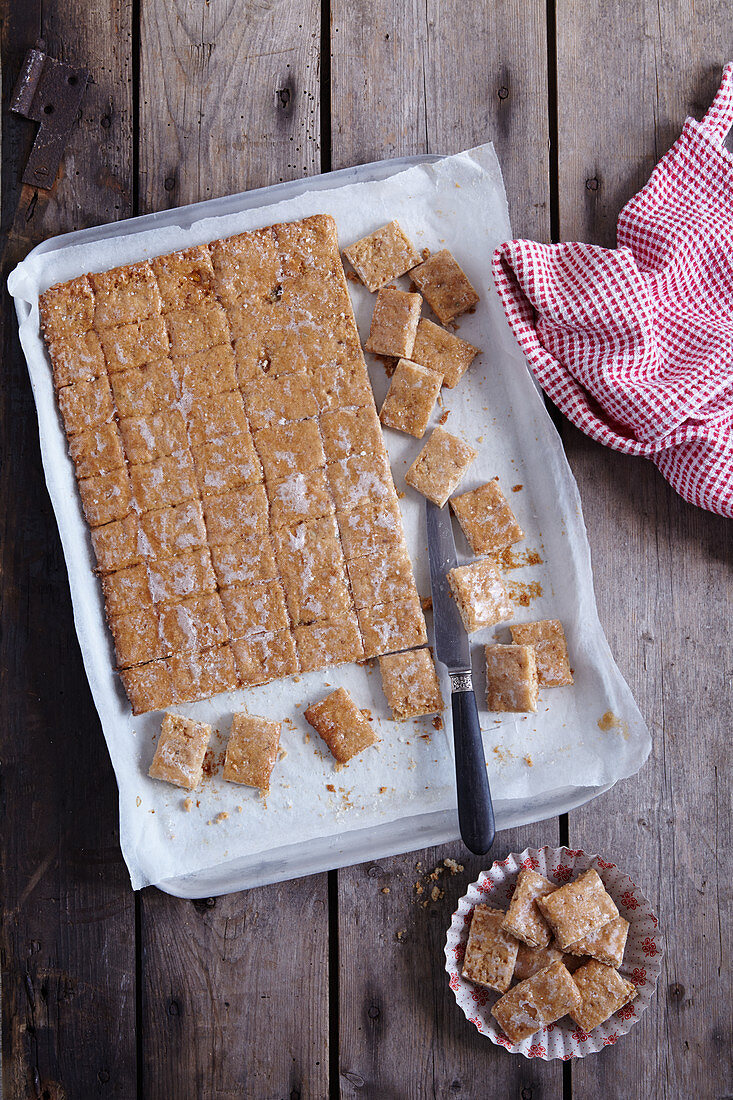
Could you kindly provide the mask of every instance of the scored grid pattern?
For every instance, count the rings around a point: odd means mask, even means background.
[[[626,204],[619,217],[617,251],[575,242],[548,246],[529,241],[510,241],[495,252],[494,277],[508,320],[540,384],[567,417],[591,438],[625,453],[649,457],[684,500],[722,515],[733,516],[733,276],[728,258],[733,240],[733,216],[730,198],[733,181],[733,156],[721,145],[733,122],[733,63],[726,66],[716,98],[701,123],[689,118],[679,139],[656,167],[645,187]]]
[[[136,713],[291,674],[414,646],[426,640],[424,621],[405,546],[400,513],[341,264],[334,222],[326,216],[276,226],[53,287],[41,299],[41,316],[85,513],[90,525],[122,677]]]

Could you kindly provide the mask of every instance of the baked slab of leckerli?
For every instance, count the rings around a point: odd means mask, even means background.
[[[260,716],[239,713],[234,715],[223,768],[223,778],[228,781],[245,785],[265,791],[269,789],[270,779],[278,753],[282,723],[272,721]]]
[[[369,722],[356,706],[348,692],[343,688],[338,688],[319,703],[310,705],[304,712],[306,719],[323,739],[337,762],[341,764],[348,762],[351,758],[378,741]]]
[[[473,551],[476,555],[495,554],[524,538],[524,534],[504,496],[497,478],[475,489],[452,498],[450,504]]]
[[[395,220],[391,222],[344,249],[344,253],[363,283],[372,292],[379,290],[420,263],[422,258]]]
[[[392,480],[343,271],[333,218],[317,215],[296,223],[277,225],[53,287],[40,299],[41,318],[83,503],[110,600],[108,614],[124,683],[136,714],[299,671],[363,657],[364,647],[339,542],[342,529],[356,555],[378,546],[389,576],[406,581],[403,531]],[[302,577],[283,578],[287,605],[297,609],[296,621],[273,620],[271,601],[250,598],[245,588],[279,579],[272,543],[279,530],[300,521],[312,524],[333,515],[339,577],[324,576],[319,592],[302,591]],[[166,600],[139,600],[117,572],[140,565],[137,594],[145,592],[145,577],[165,578]],[[297,626],[321,597],[338,596],[338,607],[323,607],[324,620]],[[183,562],[175,575],[164,562],[201,547],[200,560]],[[380,517],[389,510],[389,538]]]
[[[518,942],[502,928],[502,923],[505,915],[502,911],[480,904],[474,908],[462,969],[463,977],[475,983],[503,993],[509,988],[514,971],[518,948]]]
[[[415,362],[405,359],[399,359],[391,379],[389,389],[380,412],[380,419],[383,425],[404,432],[417,438],[423,437],[442,385],[442,375]]]
[[[471,633],[509,618],[513,612],[501,572],[496,562],[490,559],[484,559],[448,570],[447,575],[451,591],[461,616],[466,633]]]
[[[562,962],[557,961],[516,985],[496,1002],[491,1011],[506,1035],[514,1042],[520,1042],[544,1027],[577,1010],[581,1003],[581,996],[573,979]]]
[[[406,483],[442,508],[478,454],[471,446],[440,427],[435,427],[423,448],[404,476]]]
[[[549,928],[537,906],[536,899],[552,893],[558,888],[543,876],[528,868],[522,868],[518,876],[515,890],[504,920],[504,927],[507,932],[531,947],[545,947],[550,943],[552,936]]]
[[[601,928],[619,916],[618,910],[612,898],[607,892],[597,871],[591,868],[574,881],[563,886],[544,897],[538,897],[536,903],[552,931],[559,947],[564,950]]]
[[[580,994],[580,1003],[570,1010],[571,1017],[584,1031],[589,1032],[610,1018],[612,1014],[637,996],[637,989],[632,983],[622,977],[617,970],[592,958],[574,972],[573,979]]]
[[[160,737],[149,772],[150,776],[190,790],[194,789],[201,782],[205,754],[212,730],[211,726],[178,715],[166,714],[163,720]]]

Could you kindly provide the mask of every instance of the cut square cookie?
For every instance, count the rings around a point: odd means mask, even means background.
[[[559,888],[545,897],[538,897],[536,902],[542,915],[550,926],[559,947],[564,950],[586,937],[619,916],[618,910],[612,898],[607,892],[597,871],[591,868],[574,881]]]
[[[67,436],[91,429],[112,420],[114,412],[111,389],[108,377],[104,375],[90,381],[80,381],[64,387],[58,391],[58,402],[62,415]]]
[[[246,410],[252,430],[256,430],[289,421],[295,421],[317,417],[319,406],[308,374],[304,372],[265,378],[247,386],[244,392]]]
[[[422,299],[420,295],[402,291],[394,288],[385,288],[378,292],[371,323],[370,334],[364,348],[370,352],[389,356],[409,358],[412,353],[421,311]]]
[[[305,473],[317,467],[325,465],[325,457],[316,420],[305,420],[264,428],[254,433],[255,445],[262,463],[266,480],[271,481],[281,480],[297,473]]]
[[[271,542],[266,533],[251,535],[230,543],[211,547],[212,562],[219,586],[223,588],[272,580],[276,577],[276,566]]]
[[[301,523],[294,528],[280,528],[274,531],[275,553],[286,594],[288,609],[293,622],[299,625],[337,617],[340,610],[345,611],[351,608],[352,602],[347,583],[345,564],[338,537],[338,530],[333,517],[324,517],[318,520]]]
[[[380,420],[383,425],[399,430],[418,438],[423,437],[442,385],[442,375],[415,362],[402,358],[398,362],[391,379],[390,386],[380,412]]]
[[[119,469],[103,475],[81,479],[78,484],[85,516],[90,527],[95,528],[124,518],[132,511],[132,496],[130,482],[126,469]]]
[[[223,692],[235,690],[239,685],[239,681],[232,651],[230,645],[222,645],[203,652],[187,652],[173,655],[168,661],[175,702],[180,703],[191,702]]]
[[[299,669],[293,636],[289,630],[283,630],[273,634],[260,634],[241,639],[234,639],[231,644],[242,686],[255,686],[295,674]]]
[[[619,916],[582,939],[566,948],[567,952],[576,956],[589,956],[609,966],[617,968],[621,966],[630,924],[624,918]]]
[[[327,619],[309,624],[293,627],[299,661],[303,672],[334,666],[358,660],[365,655],[356,615],[351,610],[340,614],[337,619]]]
[[[107,616],[114,640],[118,667],[122,669],[133,666],[144,664],[166,655],[159,634],[159,627],[157,614],[153,608],[144,608],[125,614]]]
[[[215,592],[186,598],[160,610],[160,635],[166,652],[174,654],[184,652],[199,653],[228,641],[229,634],[220,597]]]
[[[374,400],[371,385],[363,358],[359,358],[346,362],[322,365],[310,372],[314,393],[320,409],[324,411],[336,409],[346,406],[373,406]]]
[[[165,323],[161,315],[157,314],[147,318],[101,331],[99,338],[109,373],[116,373],[142,366],[146,363],[165,358],[169,355],[169,341]]]
[[[363,636],[365,656],[370,657],[417,647],[427,642],[426,626],[419,597],[416,592],[411,597],[393,603],[377,604],[357,609],[359,625]]]
[[[277,758],[281,733],[281,723],[272,721],[260,716],[240,713],[233,716],[230,736],[227,745],[222,777],[227,781],[257,788],[263,791],[269,790],[271,775]]]
[[[203,496],[222,493],[241,486],[245,486],[262,482],[262,469],[249,430],[245,429],[239,433],[203,443],[194,443],[191,448],[198,482]]]
[[[232,490],[222,494],[203,497],[203,504],[209,543],[216,546],[258,535],[266,535],[268,530],[268,505],[264,487],[258,484]]]
[[[432,656],[428,649],[424,648],[400,653],[380,656],[379,661],[383,689],[393,717],[398,721],[442,712],[444,705]]]
[[[348,560],[347,569],[356,608],[368,607],[374,604],[391,603],[412,597],[417,593],[410,559],[405,546],[399,545],[387,551],[382,549]]]
[[[478,555],[494,554],[524,538],[524,534],[504,496],[496,478],[480,487],[452,498],[450,504],[474,553]]]
[[[149,416],[120,418],[119,430],[125,455],[130,463],[135,465],[148,463],[187,449],[188,444],[185,425],[181,414],[176,408],[163,413],[155,413]]]
[[[554,963],[562,962],[564,958],[563,952],[551,943],[544,947],[530,947],[520,942],[514,970],[514,978],[518,981],[522,981],[530,977]]]
[[[335,509],[325,471],[321,468],[304,473],[297,473],[284,480],[272,482],[267,486],[270,505],[270,517],[273,528],[293,525],[306,520],[314,520],[334,513]]]
[[[337,689],[319,703],[310,705],[304,713],[306,719],[326,743],[331,753],[338,763],[346,763],[354,756],[378,741],[370,723],[356,706],[348,692],[342,687]]]
[[[108,616],[122,615],[146,607],[151,607],[153,602],[148,581],[147,569],[144,564],[137,564],[106,575],[102,579],[102,587]]]
[[[51,359],[54,385],[57,390],[64,386],[83,381],[89,382],[107,373],[107,366],[98,334],[91,330],[85,333],[57,337],[49,346],[48,351]]]
[[[592,959],[575,971],[573,980],[579,993],[580,1003],[569,1011],[573,1019],[583,1031],[588,1032],[607,1020],[622,1007],[637,996],[637,989],[633,984],[622,977],[614,968]]]
[[[243,400],[240,392],[236,391],[217,394],[211,397],[198,400],[194,405],[188,417],[189,433],[192,445],[201,447],[207,442],[216,442],[234,435],[248,435],[249,429]]]
[[[415,361],[443,375],[443,384],[449,388],[455,387],[461,379],[478,353],[478,349],[431,321],[423,318],[419,322],[412,354]]]
[[[173,557],[147,563],[147,581],[152,600],[157,604],[172,604],[188,597],[201,595],[216,591],[216,580],[208,547],[188,549]]]
[[[353,408],[338,408],[325,411],[320,415],[320,426],[326,460],[331,462],[346,458],[352,454],[367,454],[380,453],[383,446],[382,434],[379,421],[371,401],[368,406]]]
[[[228,343],[230,336],[225,312],[217,302],[206,302],[189,308],[172,310],[165,315],[170,344],[170,355],[177,357],[185,357],[203,350]]]
[[[111,385],[117,412],[120,417],[128,417],[150,415],[158,411],[168,409],[177,399],[170,360],[159,360],[134,369],[124,371],[110,376]]]
[[[183,403],[187,406],[196,401],[214,397],[219,394],[237,391],[238,382],[234,352],[230,344],[226,344],[204,349],[182,358],[175,357],[172,361],[174,374],[179,389],[183,396]]]
[[[120,267],[101,273],[93,273],[88,276],[94,295],[94,315],[93,326],[97,331],[145,319],[161,312],[162,302],[159,289],[149,262],[145,261]]]
[[[168,558],[187,550],[206,545],[206,531],[203,514],[199,501],[192,500],[175,506],[154,509],[140,515],[139,522],[141,533],[141,548],[144,556],[153,559]]]
[[[327,474],[337,511],[344,512],[372,502],[383,507],[395,499],[395,491],[391,471],[387,457],[383,451],[375,454],[353,454],[344,459],[329,463],[327,467]]]
[[[531,645],[535,650],[539,682],[541,686],[555,687],[573,684],[573,678],[570,668],[566,641],[562,625],[559,620],[544,620],[510,627],[513,641],[518,644]]]
[[[512,609],[501,572],[496,562],[490,559],[483,559],[449,570],[447,575],[451,591],[457,605],[466,633],[471,633],[510,618],[512,614]]]
[[[462,968],[462,976],[478,985],[490,988],[502,993],[509,989],[513,974],[518,950],[517,941],[503,930],[502,924],[504,917],[503,911],[494,909],[486,905],[479,904],[474,907]]]
[[[101,573],[112,572],[139,563],[143,558],[140,527],[137,518],[133,513],[122,518],[91,530],[91,538],[97,562],[97,570]]]
[[[432,255],[411,272],[411,278],[443,325],[450,323],[459,315],[472,308],[479,301],[479,297],[461,268],[449,251],[444,249]]]
[[[439,427],[435,427],[422,450],[405,475],[405,482],[441,507],[456,488],[470,465],[476,457],[477,453],[471,446]]]
[[[39,297],[39,309],[41,324],[46,340],[50,343],[65,337],[78,337],[92,328],[94,313],[94,302],[92,289],[88,276],[84,275],[70,281],[52,286]]]
[[[552,939],[549,928],[536,903],[536,898],[547,896],[558,888],[543,876],[528,868],[522,868],[519,872],[514,893],[504,920],[504,928],[517,939],[531,947],[546,947]]]
[[[134,715],[138,715],[165,708],[173,703],[173,690],[166,660],[157,660],[134,668],[120,670],[119,674]]]
[[[140,511],[148,511],[168,506],[173,506],[197,498],[198,491],[193,463],[187,452],[180,452],[143,465],[132,465],[129,470],[130,484]]]
[[[264,583],[226,588],[220,594],[225,616],[231,637],[238,639],[261,633],[273,634],[288,629],[288,621],[282,585],[277,580]]]
[[[491,1011],[502,1029],[511,1040],[518,1043],[548,1025],[577,1010],[581,1003],[581,997],[573,979],[562,962],[557,961],[521,982],[500,998]]]
[[[383,502],[370,500],[352,509],[337,512],[337,520],[342,543],[347,560],[365,555],[385,547],[404,547],[404,534],[401,513],[394,493],[390,498]]]
[[[164,313],[174,309],[184,309],[194,307],[214,300],[214,272],[208,246],[200,245],[154,258],[150,261],[161,293]]]
[[[421,262],[421,256],[401,229],[398,222],[394,220],[344,249],[344,253],[362,282],[372,292],[379,290],[417,265]]]
[[[149,772],[150,776],[189,790],[196,788],[202,779],[204,758],[212,731],[212,726],[177,715],[167,713],[163,719],[160,736]]]
[[[487,677],[487,709],[493,712],[536,712],[538,697],[538,680],[535,653],[531,646],[493,644],[485,646],[485,653]]]
[[[120,433],[113,422],[99,425],[69,437],[69,451],[75,466],[76,475],[78,479],[103,475],[122,468],[125,464]]]

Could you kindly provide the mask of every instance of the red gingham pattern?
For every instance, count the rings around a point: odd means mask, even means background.
[[[624,453],[649,457],[684,500],[722,515],[733,517],[733,157],[722,144],[733,123],[733,63],[727,65],[715,100],[701,123],[687,118],[680,138],[655,168],[646,186],[626,204],[618,219],[616,250],[580,243],[546,245],[520,240],[505,243],[493,254],[494,277],[508,320],[537,380],[560,410],[589,437]]]

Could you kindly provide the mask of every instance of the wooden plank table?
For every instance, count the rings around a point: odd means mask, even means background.
[[[455,1007],[443,973],[442,942],[454,903],[484,864],[454,844],[223,898],[190,903],[150,889],[133,896],[118,847],[115,784],[74,638],[65,566],[41,471],[35,414],[7,294],[3,302],[3,383],[0,389],[3,623],[0,641],[3,1096],[7,1099],[165,1098],[488,1097],[722,1097],[730,1094],[726,923],[730,910],[730,794],[726,779],[730,717],[730,524],[682,503],[649,463],[604,451],[557,418],[585,506],[600,612],[612,649],[653,732],[653,754],[640,773],[568,817],[500,834],[492,858],[531,844],[566,842],[610,855],[642,883],[661,918],[667,951],[654,1005],[622,1043],[573,1066],[512,1058],[477,1035]],[[502,160],[515,234],[613,244],[616,214],[677,135],[685,115],[704,112],[733,46],[729,7],[723,0],[580,4],[568,0],[504,0],[500,3],[279,0],[1,0],[4,274],[33,244],[54,233],[384,157],[427,152],[449,153],[492,138]],[[33,129],[6,109],[25,52],[40,37],[51,55],[89,67],[94,76],[50,198],[18,187]],[[446,856],[459,858],[466,870],[444,881],[445,897],[421,907],[413,883]]]

